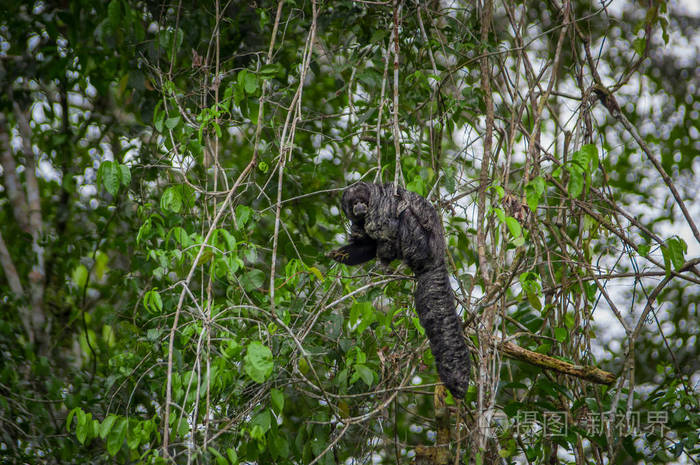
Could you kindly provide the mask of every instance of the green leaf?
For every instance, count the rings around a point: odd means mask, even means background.
[[[237,80],[239,87],[244,90],[248,94],[253,94],[257,89],[258,84],[256,75],[252,73],[246,69],[244,69],[239,72],[237,76]]]
[[[116,196],[120,187],[121,179],[121,170],[116,162],[110,161],[103,161],[98,171],[104,187],[112,196]]]
[[[115,346],[116,341],[115,334],[113,329],[111,325],[106,324],[102,328],[102,339],[110,348]]]
[[[93,350],[97,343],[97,339],[95,331],[92,329],[88,329],[87,332],[83,331],[79,337],[79,343],[82,350],[84,354],[88,357],[92,356]]]
[[[584,177],[582,172],[579,168],[574,165],[571,165],[567,168],[570,174],[568,186],[568,191],[572,198],[578,198],[583,191],[584,183]]]
[[[504,210],[500,208],[493,208],[492,210],[495,214],[501,223],[505,222],[506,216]]]
[[[351,307],[348,322],[351,328],[355,326],[362,314],[362,306],[368,303],[365,302],[355,302]]]
[[[198,140],[194,139],[188,142],[187,146],[192,155],[196,157],[202,157],[204,153],[204,148]]]
[[[558,342],[562,343],[566,340],[568,335],[568,331],[564,328],[557,327],[554,330],[555,337]]]
[[[240,258],[232,254],[226,257],[226,263],[228,267],[228,271],[226,274],[230,282],[237,282],[235,275],[238,270],[244,267],[244,262]]]
[[[533,272],[525,272],[520,275],[519,278],[523,291],[528,301],[532,307],[538,310],[542,310],[542,305],[538,296],[541,294],[541,287],[538,274]]]
[[[310,444],[312,452],[317,456],[321,454],[327,447],[327,443],[324,439],[317,437],[316,437],[311,440]],[[324,465],[326,465],[325,462]]]
[[[159,32],[158,36],[159,42],[159,46],[162,48],[166,48],[168,47],[171,35],[171,31],[167,30],[164,29]]]
[[[411,156],[403,156],[400,161],[404,171],[409,171],[413,168],[415,168],[417,164],[417,160],[415,157]]]
[[[667,240],[666,244],[670,252],[671,261],[676,270],[680,269],[685,264],[685,260],[684,256],[688,249],[687,245],[684,240],[678,237]]]
[[[162,301],[161,297],[156,289],[152,289],[144,294],[144,306],[146,310],[152,313],[161,313],[163,308]]]
[[[285,399],[284,394],[279,390],[274,388],[270,391],[272,404],[275,409],[276,413],[282,413],[284,406]]]
[[[186,418],[182,417],[177,422],[176,427],[174,433],[176,435],[183,438],[189,434],[190,428],[189,424]]]
[[[71,410],[67,416],[66,421],[66,429],[69,433],[71,430],[71,426],[72,420],[75,414],[82,410],[78,407],[76,407]]]
[[[528,184],[525,188],[526,201],[530,211],[535,212],[539,204],[540,196],[536,192],[534,188]]]
[[[290,452],[289,443],[286,438],[280,435],[275,435],[272,439],[272,444],[273,448],[278,456],[283,458],[287,458]]]
[[[388,32],[381,28],[378,28],[374,30],[372,35],[370,39],[370,43],[376,44],[377,43],[383,43],[384,40]]]
[[[127,188],[131,181],[131,176],[130,169],[127,165],[120,164],[119,165],[121,184]]]
[[[228,465],[228,463],[225,457],[215,449],[212,447],[208,447],[209,452],[213,455],[214,455],[216,459],[216,463],[219,465]]]
[[[241,282],[246,292],[250,292],[259,288],[263,285],[265,278],[265,274],[261,270],[253,269],[242,275]]]
[[[231,465],[236,465],[240,462],[239,461],[237,454],[235,450],[231,448],[228,448],[226,452],[228,458]]]
[[[548,354],[551,350],[551,344],[549,343],[544,343],[542,344],[541,344],[535,348],[535,351],[542,354]],[[551,387],[547,386],[546,389],[547,391],[551,391],[551,393],[554,393],[554,391]]]
[[[109,257],[107,254],[101,251],[97,251],[95,255],[95,268],[94,266],[95,275],[98,280],[102,280],[104,276],[108,269]]]
[[[237,243],[235,238],[228,230],[219,228],[215,232],[216,240],[211,242],[228,252],[233,252],[237,251]]]
[[[424,197],[425,190],[424,183],[422,177],[418,176],[411,181],[406,185],[406,189],[410,191],[414,192]]]
[[[281,64],[277,63],[273,63],[271,64],[267,64],[261,67],[260,72],[261,76],[265,79],[272,78],[278,76],[284,76],[284,69]]]
[[[370,68],[368,68],[358,73],[357,78],[358,82],[362,84],[363,88],[368,91],[371,91],[379,88],[381,84],[381,76],[382,75]]]
[[[651,246],[647,244],[642,244],[638,246],[638,252],[641,256],[646,257],[648,256]]]
[[[180,116],[169,117],[165,122],[165,126],[169,129],[172,129],[176,127],[180,122],[181,119]]]
[[[127,447],[132,451],[137,449],[139,445],[143,442],[147,442],[150,434],[144,430],[144,422],[138,422],[134,424],[132,423],[132,427],[127,429],[127,437],[126,435]]]
[[[487,192],[488,191],[492,190],[496,192],[498,196],[498,199],[501,200],[503,199],[505,195],[505,191],[503,187],[498,185],[492,185],[487,188]]]
[[[178,186],[171,186],[165,190],[161,198],[160,205],[162,210],[177,213],[182,209],[183,201],[181,194],[181,190],[176,187]]]
[[[455,193],[457,189],[457,181],[455,177],[455,172],[454,168],[447,166],[444,170],[443,180],[443,184],[446,190],[451,194]]]
[[[566,328],[570,331],[574,328],[574,324],[575,322],[573,313],[569,312],[567,312],[564,317],[564,320]]]
[[[258,383],[262,383],[272,374],[273,366],[272,353],[269,348],[257,341],[255,341],[248,344],[246,354],[244,358],[244,370],[249,377]]]
[[[586,294],[587,299],[592,302],[595,301],[598,290],[597,284],[594,282],[587,282],[589,283],[584,283],[584,290]]]
[[[241,229],[249,220],[251,216],[252,210],[248,207],[244,205],[238,205],[235,210],[236,218],[236,223],[237,229]]]
[[[308,269],[319,281],[323,281],[323,276],[321,272],[318,268],[314,267],[309,267]]]
[[[81,444],[85,444],[88,434],[90,428],[92,423],[85,422],[86,415],[84,414],[78,416],[78,423],[76,427],[76,437]]]
[[[88,419],[88,415],[92,416],[90,415],[92,414],[87,414],[86,412],[81,409],[80,409],[76,411],[77,415],[77,426],[84,427],[86,424]]]
[[[192,244],[189,234],[180,226],[176,226],[171,229],[166,237],[166,243],[171,236],[174,239],[175,243],[183,247],[187,247]]]
[[[521,226],[515,218],[509,216],[505,218],[505,222],[513,238],[518,238],[522,235],[522,231]]]
[[[173,35],[174,47],[175,45],[174,51],[177,55],[177,53],[181,47],[184,39],[184,34],[183,30],[178,28]],[[168,52],[171,59],[172,59],[172,56],[170,56],[172,51],[170,49]]]
[[[250,423],[250,426],[253,427],[258,426],[263,434],[270,430],[271,422],[271,417],[270,411],[267,409],[256,415]]]
[[[585,161],[585,167],[586,172],[590,173],[597,170],[599,162],[599,155],[598,150],[596,146],[592,144],[584,144],[579,151],[582,157]]]
[[[545,179],[539,176],[529,181],[525,188],[526,199],[528,206],[532,212],[535,212],[538,206],[545,189]]]
[[[109,24],[113,30],[117,30],[120,25],[121,19],[121,15],[120,0],[112,0],[109,4],[107,10],[107,16]]]
[[[517,247],[520,247],[524,245],[525,243],[525,238],[524,236],[520,236],[512,240],[513,244]]]
[[[100,426],[99,431],[99,436],[101,439],[105,439],[112,428],[114,424],[118,418],[116,415],[110,414],[105,419]]]
[[[668,277],[671,275],[672,268],[672,264],[670,256],[670,250],[666,247],[662,245],[661,249],[664,260],[665,268],[665,276]]]
[[[506,449],[500,449],[499,448],[498,453],[501,458],[507,458],[514,454],[512,454],[512,452]]]
[[[254,244],[248,243],[246,248],[244,252],[244,256],[246,260],[250,263],[252,263],[256,261],[257,255],[257,250]]]
[[[82,290],[87,283],[88,275],[88,270],[84,265],[80,264],[73,271],[72,276],[72,280],[74,284],[78,289]]]
[[[541,310],[542,306],[541,302],[536,294],[532,292],[526,292],[526,295],[527,299],[531,306],[537,310]]]
[[[222,132],[221,127],[216,121],[212,121],[211,123],[215,130],[216,136],[219,138],[223,137],[222,136]]]
[[[354,373],[349,383],[353,384],[360,379],[366,384],[370,389],[374,381],[374,375],[371,369],[369,369],[366,365],[360,364],[356,364],[354,367]]]
[[[141,240],[150,234],[152,230],[152,220],[149,218],[144,221],[144,222],[139,229],[138,233],[136,238],[137,244],[140,244]]]
[[[349,318],[348,322],[351,328],[359,334],[361,334],[371,324],[376,321],[376,317],[374,308],[371,302],[355,302],[351,307]]]
[[[295,280],[295,277],[302,263],[298,259],[294,259],[294,258],[289,260],[285,267],[285,276],[287,281],[291,281]]]
[[[425,330],[420,323],[420,319],[417,317],[411,317],[411,320],[415,328],[419,333],[421,336],[425,336]]]

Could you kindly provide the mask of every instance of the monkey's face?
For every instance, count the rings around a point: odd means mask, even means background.
[[[344,193],[342,199],[342,207],[345,214],[350,221],[357,224],[363,224],[365,216],[367,213],[369,204],[370,192],[369,186],[365,182],[360,182],[349,188]]]

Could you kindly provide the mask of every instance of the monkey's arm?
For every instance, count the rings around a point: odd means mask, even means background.
[[[360,238],[353,238],[349,244],[340,248],[334,250],[328,253],[328,256],[334,260],[341,263],[352,266],[362,264],[377,257],[377,242],[369,237],[365,236]]]

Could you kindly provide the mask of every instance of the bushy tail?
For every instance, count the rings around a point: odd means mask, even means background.
[[[414,294],[415,304],[420,321],[426,332],[436,364],[438,373],[441,380],[448,388],[455,398],[463,398],[468,388],[470,365],[469,352],[464,339],[461,321],[456,313],[454,296],[449,283],[449,274],[444,266],[420,274],[416,276],[418,283]]]

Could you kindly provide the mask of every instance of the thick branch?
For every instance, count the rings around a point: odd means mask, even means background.
[[[422,445],[415,446],[415,464],[446,465],[450,463],[450,452],[448,447],[450,443],[450,411],[445,401],[447,394],[447,389],[442,385],[436,385],[433,398],[434,402],[435,424],[437,431],[437,436],[435,439],[435,445],[430,446]],[[459,424],[457,424],[455,429],[459,430]]]
[[[28,209],[26,197],[17,177],[17,167],[11,149],[8,124],[5,115],[0,112],[0,162],[3,168],[4,186],[15,218],[20,228],[26,232],[30,232],[29,223],[27,220]]]
[[[32,146],[32,131],[27,116],[15,101],[13,105],[22,142],[22,148],[24,153],[26,170],[25,173],[26,178],[27,200],[29,211],[29,219],[32,235],[38,235],[42,228],[42,220],[40,204],[40,196],[38,184],[36,177],[36,163]]]
[[[486,233],[486,193],[489,182],[489,170],[491,161],[495,114],[491,88],[491,82],[492,78],[487,46],[493,11],[493,0],[485,0],[481,6],[480,56],[481,85],[486,113],[485,130],[483,137],[483,151],[480,168],[477,210],[477,240],[478,270],[483,281],[484,291],[491,292],[486,247],[487,240]],[[478,377],[476,381],[477,387],[477,403],[476,424],[477,432],[474,445],[478,451],[486,451],[490,435],[488,433],[495,404],[496,387],[498,383],[498,370],[494,368],[498,362],[494,361],[494,355],[490,348],[482,345],[479,352]],[[490,338],[493,330],[496,311],[496,306],[491,306],[484,309],[482,322],[485,337]]]
[[[5,242],[2,236],[2,231],[0,231],[0,264],[9,284],[11,291],[16,295],[21,297],[24,293],[20,279],[13,261],[8,250]]]
[[[48,343],[44,338],[44,333],[46,318],[44,311],[45,271],[45,250],[41,243],[41,238],[44,230],[41,209],[41,198],[36,173],[36,162],[32,144],[32,132],[27,114],[23,111],[15,100],[13,107],[22,143],[25,161],[26,197],[29,210],[29,226],[32,237],[33,265],[29,275],[31,306],[31,319],[33,335],[30,335],[30,339],[37,343],[41,352],[47,349]]]
[[[528,363],[532,365],[544,368],[599,384],[610,385],[617,379],[615,375],[595,367],[582,365],[575,365],[556,358],[525,349],[511,342],[498,343],[499,349],[508,357]]]
[[[478,198],[477,239],[477,249],[480,273],[485,285],[489,282],[489,276],[486,255],[485,219],[486,211],[486,192],[489,180],[488,175],[492,146],[494,122],[494,107],[491,92],[491,75],[486,48],[488,40],[489,27],[492,15],[492,0],[486,0],[481,17],[482,26],[481,37],[482,55],[480,59],[481,85],[486,111],[486,123],[483,146],[483,151],[480,170]]]
[[[2,232],[0,230],[0,264],[9,284],[11,291],[19,298],[23,298],[24,292],[19,275],[2,236]],[[24,303],[17,306],[21,322],[30,341],[34,340],[31,321],[31,313]]]

